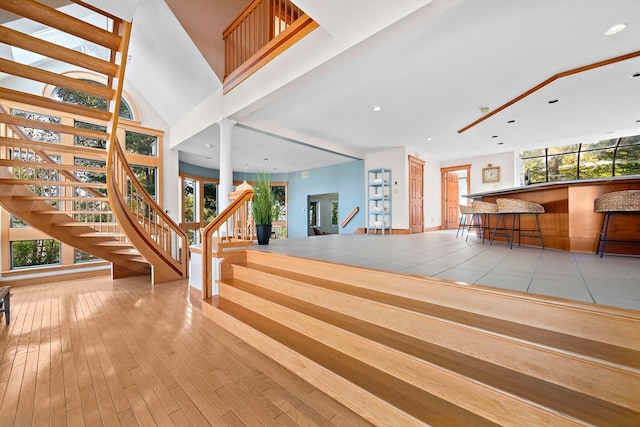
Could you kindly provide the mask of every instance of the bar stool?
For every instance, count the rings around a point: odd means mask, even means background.
[[[497,204],[488,202],[478,201],[472,201],[472,209],[473,215],[467,233],[467,241],[471,229],[473,228],[480,232],[482,236],[482,243],[484,244],[486,230],[490,230],[490,226],[489,215],[498,214],[498,208]]]
[[[459,205],[460,215],[460,219],[458,229],[456,234],[456,238],[458,237],[458,233],[462,230],[462,237],[464,237],[464,231],[468,224],[469,216],[470,215],[472,215],[472,210],[471,206],[463,205]]]
[[[538,216],[539,213],[544,213],[545,209],[542,205],[532,202],[518,199],[502,198],[498,198],[496,201],[498,208],[499,216],[493,231],[491,239],[491,245],[497,233],[498,234],[504,235],[512,248],[514,238],[516,231],[518,234],[518,244],[520,247],[520,237],[526,237],[539,238],[541,242],[541,246],[544,250],[544,243],[539,221]],[[536,229],[521,229],[521,215],[530,214],[534,215],[536,223]],[[513,217],[510,230],[506,225],[505,215],[512,215]],[[503,223],[503,228],[499,228],[500,223]],[[536,233],[534,234],[525,234],[527,233]]]
[[[601,228],[596,254],[600,253],[600,258],[604,255],[606,243],[640,244],[640,241],[630,241],[608,240],[607,236],[609,225],[610,217],[612,213],[627,213],[640,212],[640,190],[623,190],[604,194],[596,199],[594,205],[594,212],[605,213],[604,220]]]

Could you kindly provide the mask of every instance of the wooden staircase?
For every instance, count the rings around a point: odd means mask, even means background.
[[[0,72],[26,82],[22,87],[50,85],[67,89],[106,101],[107,108],[89,108],[57,100],[47,96],[1,87],[0,92],[0,204],[19,219],[58,240],[111,262],[114,278],[151,272],[153,284],[187,277],[187,236],[141,186],[130,167],[117,133],[131,24],[79,1],[75,3],[103,16],[109,30],[95,26],[33,0],[1,0],[0,9],[39,23],[56,31],[79,38],[108,52],[108,59],[102,59],[0,25],[0,42],[32,52],[83,71],[87,70],[106,81],[105,87],[39,68],[38,63],[26,64],[0,58]],[[41,111],[55,112],[61,117],[70,117],[96,126],[91,129],[23,115],[14,115],[4,107],[5,102],[20,106],[20,110],[37,113]],[[78,146],[73,142],[77,137],[106,142],[106,149]],[[74,161],[76,155],[100,163],[107,167],[84,166]]]
[[[251,250],[229,253],[223,262],[218,296],[206,299],[202,309],[205,315],[375,424],[389,426],[432,425],[478,426],[483,425],[618,425],[636,425],[640,420],[640,316],[638,312],[422,277],[366,269]]]

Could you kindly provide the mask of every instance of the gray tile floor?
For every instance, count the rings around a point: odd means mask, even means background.
[[[272,240],[268,246],[255,247],[262,250],[373,268],[442,278],[469,283],[626,308],[640,310],[640,257],[606,255],[602,259],[594,253],[576,253],[522,246],[510,249],[506,243],[484,244],[472,234],[466,242],[464,238],[455,238],[456,230],[446,230],[409,235],[376,235],[354,234],[316,236],[303,238]]]

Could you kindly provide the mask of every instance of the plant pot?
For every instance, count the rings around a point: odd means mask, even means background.
[[[256,224],[256,233],[259,246],[260,245],[268,245],[271,234],[272,226],[271,224],[265,225]]]

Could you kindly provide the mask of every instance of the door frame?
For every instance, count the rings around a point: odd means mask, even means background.
[[[424,177],[425,161],[416,157],[409,155],[408,160],[409,179],[408,186],[409,204],[408,208],[409,218],[409,233],[420,233],[424,232],[424,198]],[[421,203],[422,221],[420,226],[414,228],[415,225],[411,223],[412,215],[412,211],[411,186],[413,182],[411,174],[411,164],[412,162],[421,166],[421,175],[420,180],[422,187],[420,190],[421,198]]]
[[[446,204],[447,198],[447,191],[446,178],[447,174],[452,172],[466,170],[467,174],[467,189],[466,194],[470,194],[471,180],[471,176],[470,172],[471,168],[471,164],[462,164],[464,165],[453,166],[449,167],[441,168],[441,222],[440,229],[445,229],[446,221],[446,216],[447,208]],[[456,202],[456,205],[460,204]]]

